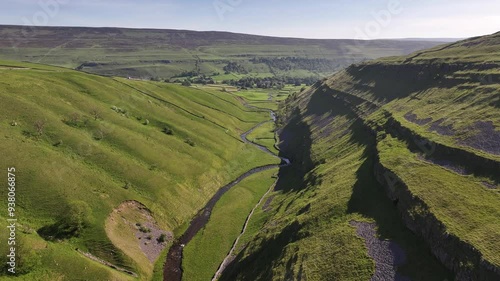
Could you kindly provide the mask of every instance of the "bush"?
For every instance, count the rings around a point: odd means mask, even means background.
[[[192,85],[190,81],[186,79],[186,81],[185,79],[182,83],[182,86],[184,86],[188,87]]]
[[[162,130],[165,134],[169,135],[173,135],[174,134],[172,129],[171,129],[168,127],[164,127],[164,129]]]
[[[188,139],[185,140],[185,144],[186,143],[193,147],[196,145],[193,140],[192,140],[188,138]]]
[[[157,239],[158,244],[159,243],[163,243],[166,242],[166,235],[162,233]]]
[[[145,233],[149,233],[152,231],[148,228],[143,226],[139,226],[139,231]]]
[[[104,129],[100,128],[96,130],[93,135],[94,139],[98,141],[104,139],[106,135],[106,131],[105,133]]]
[[[61,140],[57,141],[57,142],[53,144],[53,146],[58,147],[62,145],[64,143],[62,142],[64,141]]]
[[[128,182],[127,181],[123,187],[125,189],[129,189],[131,185],[132,184]]]
[[[37,136],[41,136],[43,134],[45,126],[45,121],[41,120],[37,120],[34,124],[34,128]]]
[[[95,121],[100,120],[98,119],[102,119],[102,115],[99,109],[97,108],[93,108],[91,111],[91,115],[92,115]]]
[[[60,232],[73,236],[79,236],[85,227],[89,225],[92,219],[92,210],[86,202],[82,201],[74,201],[69,204],[66,212],[63,216],[60,222],[59,227]]]

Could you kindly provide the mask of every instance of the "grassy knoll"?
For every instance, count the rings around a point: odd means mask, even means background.
[[[159,83],[106,78],[65,69],[34,64],[2,61],[0,65],[25,68],[0,67],[0,96],[3,104],[0,114],[0,133],[1,167],[16,166],[18,208],[16,214],[27,241],[25,245],[32,250],[27,259],[40,264],[34,267],[27,267],[20,278],[24,280],[59,279],[71,280],[76,276],[82,279],[111,280],[127,280],[126,275],[88,259],[74,249],[77,248],[122,268],[136,272],[141,280],[147,280],[152,274],[150,265],[137,264],[144,260],[131,258],[106,236],[105,222],[111,212],[125,200],[135,200],[144,204],[164,231],[173,232],[192,217],[217,189],[246,171],[256,166],[278,162],[273,158],[239,140],[239,134],[258,122],[269,118],[267,113],[251,111],[243,107],[234,96],[219,91],[212,95],[197,89]],[[61,219],[74,204],[87,206],[90,211],[78,235],[58,232],[57,227],[62,225]],[[4,189],[0,195],[6,196]]]
[[[254,175],[244,180],[229,191],[219,200],[213,211],[209,222],[203,230],[199,232],[191,242],[186,247],[184,251],[183,266],[183,280],[210,280],[216,271],[218,267],[229,251],[234,241],[240,233],[247,217],[250,212],[276,179],[272,177],[278,171],[275,169]]]
[[[167,79],[176,76],[186,76],[187,72],[211,76],[214,80],[237,79],[247,76],[268,77],[280,76],[297,77],[316,77],[329,75],[351,63],[390,55],[401,55],[440,44],[440,42],[418,42],[390,40],[359,41],[349,40],[314,40],[258,36],[223,32],[200,32],[192,31],[110,28],[39,27],[0,26],[0,37],[5,39],[0,42],[0,59],[27,61],[76,68],[94,73],[126,77]],[[225,68],[230,61],[241,66],[241,70],[237,71],[230,70],[227,74]]]

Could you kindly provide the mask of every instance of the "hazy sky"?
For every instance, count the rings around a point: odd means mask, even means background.
[[[0,24],[18,24],[64,26],[102,26],[148,28],[158,28],[227,31],[278,36],[313,38],[352,38],[373,39],[377,38],[444,37],[460,38],[488,34],[500,31],[500,1],[494,0],[332,0],[171,0],[1,0]]]

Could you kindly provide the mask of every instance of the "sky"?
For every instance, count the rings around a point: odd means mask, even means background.
[[[180,29],[208,31],[227,31],[243,33],[287,37],[339,39],[338,38],[366,39],[391,38],[463,38],[494,33],[500,31],[500,1],[494,0],[315,0],[151,0],[1,0],[0,24],[58,26],[116,27]]]

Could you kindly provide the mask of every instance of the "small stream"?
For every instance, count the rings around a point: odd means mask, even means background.
[[[189,226],[179,239],[174,241],[174,243],[169,250],[164,268],[164,281],[182,281],[182,265],[183,249],[208,222],[212,211],[215,205],[218,201],[225,193],[244,179],[254,174],[275,168],[289,166],[291,162],[286,158],[277,156],[266,147],[252,142],[246,137],[256,129],[269,121],[266,121],[258,124],[248,131],[242,134],[241,138],[245,143],[250,144],[269,154],[282,160],[280,165],[268,165],[254,168],[246,172],[233,181],[219,189],[211,199],[207,203],[196,215],[191,221]],[[270,113],[272,121],[276,121],[276,114],[270,109]]]

